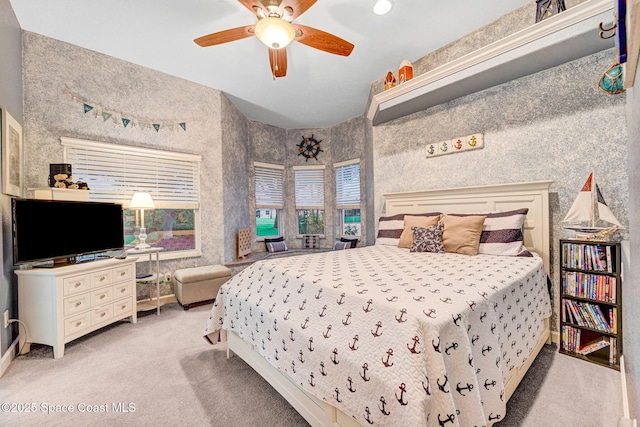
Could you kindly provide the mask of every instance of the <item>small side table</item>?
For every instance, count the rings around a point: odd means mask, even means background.
[[[150,299],[148,303],[137,303],[137,311],[143,311],[155,308],[157,311],[157,315],[159,315],[161,306],[160,297],[160,278],[159,253],[164,249],[161,247],[151,247],[146,249],[136,249],[134,248],[126,250],[127,255],[133,255],[131,256],[149,254],[149,271],[153,272],[153,256],[155,253],[155,273],[150,276],[143,279],[136,279],[136,282],[145,282],[152,283],[155,279],[156,289],[156,303],[154,304],[150,294]]]

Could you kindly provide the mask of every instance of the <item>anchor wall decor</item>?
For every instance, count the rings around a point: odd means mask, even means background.
[[[471,150],[480,149],[484,147],[484,135],[479,133],[434,143],[426,143],[426,158],[434,157]]]

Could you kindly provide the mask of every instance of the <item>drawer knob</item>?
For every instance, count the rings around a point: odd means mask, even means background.
[[[99,280],[102,281],[103,281],[107,278],[105,276],[101,276]]]
[[[77,287],[81,286],[81,282],[76,282],[74,286],[74,287],[78,288]]]
[[[106,314],[107,313],[103,312],[100,314],[100,317],[104,317]]]
[[[127,305],[122,305],[121,307],[121,311],[122,310],[126,309]]]
[[[76,302],[75,306],[78,307],[83,304],[81,303],[83,302],[79,301],[77,302]]]
[[[121,290],[121,294],[122,293],[126,292],[126,288],[121,288],[120,292]]]
[[[126,274],[127,273],[123,271],[119,274],[122,276],[125,276]]]
[[[82,321],[77,321],[75,325],[77,327],[79,327],[82,323]]]
[[[101,294],[99,298],[102,299],[106,298],[105,297],[105,294]]]

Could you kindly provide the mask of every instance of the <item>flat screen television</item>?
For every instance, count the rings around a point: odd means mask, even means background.
[[[83,255],[95,254],[113,250],[120,250],[124,248],[123,207],[119,204],[96,202],[62,201],[12,198],[12,220],[13,254],[14,265],[53,260],[55,265],[74,262]]]

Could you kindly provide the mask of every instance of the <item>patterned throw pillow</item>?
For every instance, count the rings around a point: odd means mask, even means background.
[[[356,248],[359,240],[358,238],[349,238],[341,237],[340,241],[343,242],[349,242],[351,246],[349,247],[352,248]]]
[[[339,250],[350,249],[351,247],[351,242],[336,242],[334,246],[334,250]]]
[[[413,226],[411,227],[413,234],[413,242],[410,248],[410,252],[426,252],[445,253],[445,248],[441,238],[444,230],[444,226],[441,222],[435,225],[427,228]]]
[[[275,252],[287,251],[288,249],[285,242],[281,241],[282,242],[271,242],[266,244],[267,248],[268,251],[272,253]]]
[[[267,251],[271,252],[269,249],[268,245],[269,243],[278,242],[282,242],[284,241],[284,237],[282,236],[278,236],[280,237],[272,238],[264,238],[264,241],[266,248]]]

